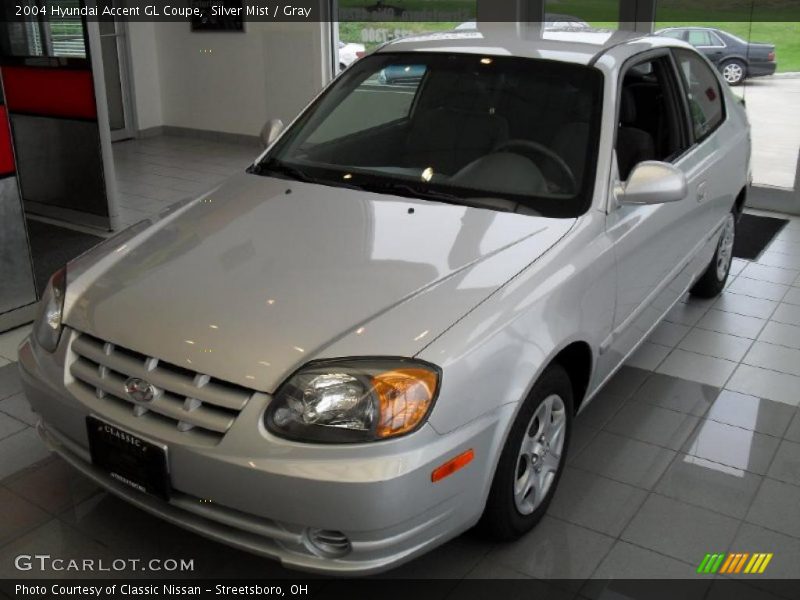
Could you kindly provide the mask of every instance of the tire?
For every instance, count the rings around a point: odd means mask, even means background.
[[[733,245],[735,241],[738,214],[734,208],[728,215],[719,240],[718,245],[712,260],[705,271],[690,290],[691,295],[700,298],[712,298],[717,296],[723,291],[729,274],[733,256]]]
[[[732,86],[738,86],[743,82],[746,76],[746,65],[743,61],[736,59],[729,59],[720,64],[720,70],[726,82]]]
[[[518,538],[533,528],[543,517],[552,498],[562,472],[571,432],[573,413],[573,395],[571,382],[564,368],[554,363],[546,369],[534,386],[514,421],[500,457],[484,512],[476,528],[483,536],[499,541],[510,541]],[[546,423],[548,415],[552,417],[549,428]]]

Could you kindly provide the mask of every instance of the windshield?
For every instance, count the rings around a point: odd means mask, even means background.
[[[282,176],[311,182],[547,216],[574,217],[587,211],[593,186],[601,104],[602,75],[594,68],[553,61],[467,54],[381,53],[362,59],[349,68],[293,126],[254,169],[258,174]]]

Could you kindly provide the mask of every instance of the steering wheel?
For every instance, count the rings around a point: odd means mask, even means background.
[[[575,193],[578,187],[575,177],[571,169],[561,156],[549,148],[535,141],[520,139],[513,139],[503,143],[494,150],[496,152],[510,152],[522,155],[530,158],[529,154],[535,154],[539,156],[543,156],[551,161],[556,165],[566,184],[564,192]]]

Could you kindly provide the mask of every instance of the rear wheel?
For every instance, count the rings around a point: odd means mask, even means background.
[[[733,256],[733,248],[735,240],[737,215],[734,208],[727,216],[713,259],[706,270],[690,291],[691,295],[702,298],[712,298],[720,294],[724,288],[729,274]]]
[[[736,86],[742,83],[745,78],[746,70],[746,65],[741,60],[733,59],[724,62],[721,66],[721,70],[723,77],[729,85]]]
[[[544,515],[551,500],[562,471],[570,435],[573,410],[572,385],[566,372],[558,363],[548,367],[537,382],[517,415],[501,455],[484,512],[478,527],[481,532],[495,540],[514,540],[530,530]]]

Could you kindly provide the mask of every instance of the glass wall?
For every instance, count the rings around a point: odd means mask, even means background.
[[[638,4],[632,0],[543,0],[547,27],[578,29],[591,27],[612,30],[620,27],[619,20],[641,19],[641,15],[656,15],[652,28],[657,34],[681,39],[693,45],[710,59],[724,76],[735,93],[745,99],[752,126],[753,138],[753,174],[756,185],[788,190],[795,188],[800,147],[800,112],[796,108],[800,92],[800,2],[793,0],[638,0]],[[479,11],[492,10],[500,4],[481,4],[486,0],[384,0],[373,3],[362,0],[335,0],[333,15],[339,15],[339,23],[334,24],[334,72],[340,72],[366,53],[386,42],[408,35],[475,28]],[[651,23],[637,23],[638,30],[649,30]]]
[[[800,147],[800,113],[797,109],[800,92],[800,28],[798,3],[779,0],[768,2],[752,0],[704,0],[690,4],[683,0],[658,0],[655,28],[657,34],[681,39],[693,45],[711,61],[723,75],[737,95],[744,98],[752,127],[753,153],[752,161],[754,185],[790,190],[794,188]]]
[[[53,9],[62,9],[66,11],[79,8],[81,4],[79,0],[45,0],[41,2],[20,2],[22,15],[17,16],[16,3],[7,3],[3,20],[7,21],[7,37],[2,42],[3,56],[37,57],[86,58],[86,43],[83,24],[80,18],[58,18],[53,16]]]
[[[475,27],[478,0],[449,0],[442,2],[431,2],[427,0],[393,0],[389,2],[381,2],[369,3],[362,0],[334,0],[334,15],[338,15],[340,21],[334,24],[334,34],[336,46],[336,59],[335,70],[341,71],[361,56],[382,44],[403,37],[425,33],[441,32]]]

